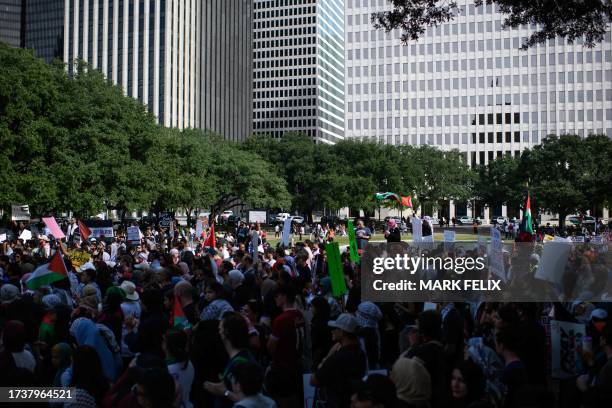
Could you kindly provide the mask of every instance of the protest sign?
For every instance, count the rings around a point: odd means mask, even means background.
[[[263,224],[267,223],[267,211],[263,210],[249,210],[248,213],[248,222],[251,223],[258,223]]]
[[[68,252],[72,264],[75,269],[79,268],[91,260],[91,256],[86,252],[78,249],[75,249]]]
[[[572,242],[580,243],[584,243],[585,241],[585,237],[583,236],[572,236],[571,239]]]
[[[139,243],[140,241],[140,231],[138,226],[129,226],[127,230],[127,240],[131,243]]]
[[[284,222],[283,230],[282,235],[282,243],[284,247],[288,247],[289,243],[289,239],[291,231],[291,218],[287,218]]]
[[[29,221],[31,217],[30,214],[29,209],[29,205],[12,205],[12,214],[11,219],[14,221]]]
[[[85,226],[89,229],[91,237],[99,238],[103,236],[106,237],[113,237],[114,235],[113,225],[111,220],[88,220],[83,222]]]
[[[412,226],[413,242],[421,242],[422,240],[422,220],[415,215],[416,216],[413,216],[411,220]]]
[[[202,237],[203,228],[203,224],[202,220],[198,219],[196,222],[196,227],[195,234],[198,239]]]
[[[535,278],[553,283],[559,285],[563,284],[563,278],[568,258],[572,246],[570,242],[564,241],[558,241],[548,242],[544,244],[540,261],[535,276]]]
[[[585,325],[581,324],[561,321],[551,320],[551,340],[552,360],[551,369],[553,378],[562,379],[572,378],[581,373],[581,358],[579,352],[579,348],[582,344],[582,339],[585,335]]]
[[[349,239],[349,254],[351,262],[358,262],[360,258],[359,256],[357,243],[356,238],[355,229],[352,220],[347,220],[347,227]]]
[[[159,226],[163,228],[169,228],[171,223],[173,219],[173,214],[170,212],[161,212],[160,215],[159,222]]]
[[[332,292],[334,297],[340,297],[347,291],[342,262],[338,242],[332,242],[325,245],[325,249],[327,257],[328,267],[328,271],[332,285]]]
[[[490,231],[491,237],[490,269],[492,273],[501,278],[504,282],[507,281],[503,260],[503,249],[502,244],[501,235],[500,231],[496,228],[491,227]]]
[[[43,217],[42,219],[44,223],[49,230],[49,231],[56,239],[60,239],[65,238],[65,235],[57,223],[57,222],[54,217]]]
[[[5,233],[1,234],[0,235],[0,243],[1,243],[7,240],[7,234]]]
[[[27,241],[32,239],[32,233],[30,230],[24,229],[19,236],[19,239],[24,240],[22,241]]]

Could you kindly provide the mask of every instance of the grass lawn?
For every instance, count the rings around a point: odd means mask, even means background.
[[[477,241],[477,236],[473,234],[467,233],[457,233],[454,238],[458,241]],[[274,238],[274,232],[268,232],[268,238],[267,240],[274,248],[281,239]],[[334,241],[338,242],[340,246],[349,244],[348,236],[345,237],[336,237]],[[412,233],[402,233],[402,241],[407,242],[412,242]],[[385,241],[384,234],[374,234],[370,241]],[[437,243],[443,241],[443,233],[434,233],[434,239]],[[294,242],[298,242],[298,236],[293,234]],[[309,235],[303,235],[303,240],[307,239]],[[489,239],[489,235],[488,233],[484,235]],[[504,240],[504,242],[510,242],[513,240]]]

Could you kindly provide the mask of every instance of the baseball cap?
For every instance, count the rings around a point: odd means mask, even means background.
[[[336,320],[329,321],[327,325],[333,328],[337,328],[341,330],[351,334],[355,334],[358,330],[359,326],[358,322],[356,318],[350,314],[346,313],[340,314]]]

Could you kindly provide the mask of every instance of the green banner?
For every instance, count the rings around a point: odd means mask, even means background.
[[[327,243],[326,248],[328,271],[332,284],[332,292],[334,297],[339,297],[347,292],[340,252],[339,245],[337,242]]]
[[[349,252],[351,261],[356,263],[360,260],[356,238],[355,229],[352,220],[347,220],[347,227],[349,239]]]

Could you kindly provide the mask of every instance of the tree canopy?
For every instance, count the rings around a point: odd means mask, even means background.
[[[577,40],[583,40],[586,46],[592,47],[601,42],[607,30],[608,21],[612,20],[612,2],[604,0],[565,0],[561,1],[551,0],[534,1],[524,0],[475,0],[474,4],[478,7],[492,4],[498,6],[501,13],[507,15],[502,26],[506,28],[517,28],[521,26],[537,25],[537,27],[522,45],[523,50],[556,37],[565,38],[571,43]],[[421,38],[428,26],[436,26],[453,19],[460,11],[455,1],[429,0],[389,0],[392,6],[390,10],[373,13],[372,20],[375,27],[383,29],[387,32],[397,29],[402,30],[401,38],[404,43]]]

